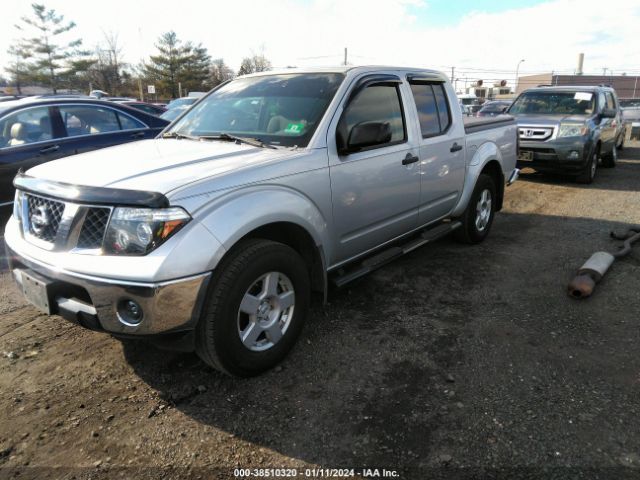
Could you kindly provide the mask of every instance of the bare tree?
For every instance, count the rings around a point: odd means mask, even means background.
[[[123,80],[123,71],[127,65],[122,61],[123,53],[119,41],[118,35],[113,32],[103,32],[104,41],[96,47],[95,53],[96,59],[89,72],[89,80],[100,89],[108,92],[114,95],[119,95]]]
[[[242,61],[240,68],[237,75],[244,75],[259,72],[267,71],[272,69],[272,65],[270,61],[266,58],[264,54],[264,49],[259,54],[253,53],[251,57],[245,57]]]
[[[227,65],[225,63],[223,59],[217,59],[212,61],[211,72],[210,71],[211,83],[210,87],[214,87],[228,80],[232,79],[235,75],[232,69]]]

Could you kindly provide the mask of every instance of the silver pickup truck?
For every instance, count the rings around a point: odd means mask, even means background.
[[[303,326],[313,292],[326,296],[330,283],[340,286],[401,255],[451,232],[467,243],[480,243],[488,234],[496,211],[501,209],[505,186],[517,179],[517,127],[511,116],[463,120],[453,88],[444,75],[432,70],[371,67],[343,68],[270,72],[237,78],[216,88],[176,120],[157,138],[79,155],[38,166],[15,177],[16,194],[13,214],[5,228],[5,243],[12,273],[26,299],[47,313],[59,315],[85,327],[121,337],[147,336],[162,346],[196,351],[205,363],[232,375],[253,376],[277,364],[291,349]]]

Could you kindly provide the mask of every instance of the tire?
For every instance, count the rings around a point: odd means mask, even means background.
[[[600,155],[600,151],[599,147],[596,147],[593,152],[589,161],[584,170],[576,179],[577,183],[585,184],[589,184],[593,183],[597,169],[599,159]]]
[[[469,244],[476,244],[482,242],[487,236],[492,225],[495,214],[495,207],[497,199],[495,182],[491,176],[486,174],[481,174],[478,179],[475,186],[468,205],[465,211],[459,220],[462,222],[462,226],[455,231],[455,237],[458,241]]]
[[[265,240],[253,239],[241,243],[224,258],[212,279],[202,316],[196,328],[196,353],[206,364],[229,375],[247,377],[259,374],[273,367],[281,361],[292,348],[305,323],[310,301],[310,278],[305,262],[295,250],[283,244]]]
[[[611,152],[607,155],[602,157],[602,165],[607,168],[613,168],[616,166],[617,162],[618,154],[618,150],[616,145],[614,145]]]

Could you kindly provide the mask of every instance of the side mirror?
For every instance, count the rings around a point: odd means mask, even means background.
[[[346,147],[340,148],[340,154],[347,154],[359,151],[365,148],[373,146],[380,145],[390,142],[392,135],[391,127],[389,122],[361,122],[354,126],[349,133]]]
[[[608,108],[604,108],[601,114],[602,118],[615,118],[617,113],[615,109]]]
[[[501,113],[506,113],[509,107],[507,106],[506,106],[502,108],[500,112]]]

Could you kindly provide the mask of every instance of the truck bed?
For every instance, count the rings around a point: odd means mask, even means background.
[[[498,115],[493,117],[463,117],[464,128],[467,134],[479,132],[485,130],[501,127],[512,124],[515,124],[515,118],[509,115]]]

